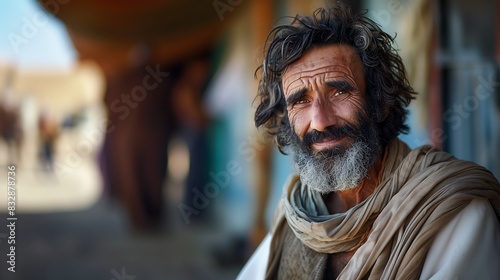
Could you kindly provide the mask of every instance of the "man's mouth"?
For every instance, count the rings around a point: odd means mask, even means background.
[[[322,138],[322,139],[311,144],[311,150],[315,151],[319,151],[327,149],[331,149],[337,147],[343,142],[345,141],[346,137],[347,136],[343,136],[343,137],[336,138],[332,137],[328,137]]]

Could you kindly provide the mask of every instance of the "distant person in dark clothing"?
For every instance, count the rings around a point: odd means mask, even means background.
[[[55,150],[55,143],[57,138],[59,134],[59,130],[58,123],[52,119],[45,114],[39,116],[38,124],[40,143],[40,157],[43,169],[46,171],[53,171],[54,156]]]
[[[13,163],[20,160],[21,154],[21,146],[23,138],[23,134],[21,126],[21,119],[19,109],[12,107],[5,106],[4,104],[0,103],[0,136],[4,141],[7,145],[8,149],[8,162]]]
[[[162,223],[163,214],[164,186],[167,174],[167,147],[170,139],[179,126],[188,125],[196,131],[205,121],[200,115],[201,102],[198,90],[207,77],[206,64],[196,63],[197,57],[166,65],[154,64],[146,64],[124,71],[113,77],[108,77],[105,101],[108,117],[107,128],[101,158],[101,166],[107,191],[113,197],[117,198],[124,206],[134,229],[154,229]]]
[[[138,229],[149,228],[156,225],[160,222],[162,214],[162,188],[166,174],[167,158],[167,148],[169,137],[173,128],[173,118],[169,91],[171,91],[175,78],[176,69],[163,67],[159,65],[149,65],[128,70],[107,81],[107,87],[105,98],[108,120],[102,154],[101,163],[107,192],[118,199],[123,205],[133,226]]]

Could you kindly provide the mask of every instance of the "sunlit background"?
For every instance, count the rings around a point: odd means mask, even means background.
[[[7,270],[8,238],[11,234],[4,225],[0,227],[0,279],[234,279],[246,260],[269,229],[282,186],[292,170],[291,159],[280,154],[253,126],[253,100],[257,87],[253,74],[261,59],[263,42],[272,26],[284,21],[283,16],[311,12],[331,1],[273,0],[136,1],[58,0],[19,0],[0,3],[0,187],[0,222],[7,223],[7,165],[16,164],[16,273]],[[498,65],[500,56],[500,6],[493,0],[459,1],[404,0],[346,1],[355,10],[364,10],[391,35],[396,35],[396,46],[405,61],[410,82],[420,94],[409,109],[411,133],[400,137],[412,147],[433,144],[461,158],[479,163],[500,177],[500,78]]]

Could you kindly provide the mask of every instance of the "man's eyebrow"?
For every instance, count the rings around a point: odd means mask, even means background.
[[[350,83],[346,81],[326,81],[325,83],[328,88],[334,88],[338,90],[343,90],[350,91],[355,89],[355,87]],[[307,91],[307,89],[306,88],[302,88],[297,91],[290,94],[286,99],[286,103],[288,106],[295,103],[296,101],[301,99]]]
[[[345,90],[350,91],[355,89],[355,87],[350,83],[346,81],[326,81],[325,84],[330,88],[334,88],[338,90]]]
[[[299,90],[290,94],[286,99],[287,106],[295,103],[296,101],[301,99],[307,91],[307,89],[305,88],[303,88]]]

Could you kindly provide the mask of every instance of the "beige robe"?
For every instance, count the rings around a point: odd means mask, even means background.
[[[297,279],[320,279],[324,268],[317,264],[322,261],[318,256],[355,249],[358,249],[338,279],[426,279],[434,275],[457,275],[459,279],[469,279],[463,269],[469,267],[475,268],[466,271],[475,275],[483,275],[477,265],[481,264],[486,280],[488,273],[499,277],[497,266],[500,251],[499,240],[500,187],[497,180],[485,169],[472,163],[458,160],[448,154],[427,146],[412,151],[402,142],[395,140],[387,148],[387,159],[381,182],[373,194],[361,203],[344,213],[329,215],[320,195],[301,185],[299,179],[294,177],[286,187],[269,247],[266,279],[278,279],[278,272],[288,272]],[[311,250],[302,250],[299,256],[281,255],[285,247],[293,243],[286,234],[290,228],[297,239]],[[305,260],[318,258],[308,266]],[[457,232],[455,224],[463,225]],[[241,276],[250,275],[243,270]],[[489,260],[493,267],[486,266]],[[485,213],[482,217],[480,209]]]

